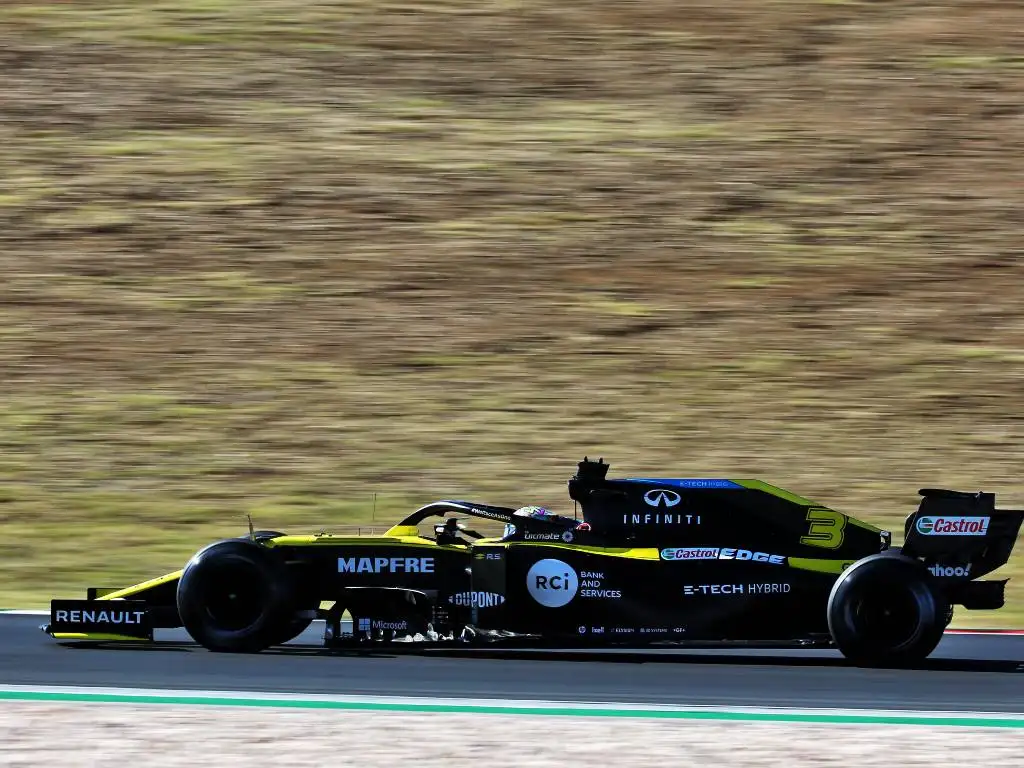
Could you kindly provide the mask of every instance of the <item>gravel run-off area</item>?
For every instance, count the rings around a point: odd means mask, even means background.
[[[989,768],[1024,765],[1024,739],[1020,730],[994,728],[720,722],[623,718],[288,710],[276,708],[6,702],[1,707],[0,766],[59,765],[71,768],[119,763],[153,766],[193,766],[215,760],[219,765],[244,761],[247,766],[352,764],[367,768],[414,761],[419,768],[472,766],[561,766],[627,760],[630,766],[779,766],[945,766],[971,763]]]

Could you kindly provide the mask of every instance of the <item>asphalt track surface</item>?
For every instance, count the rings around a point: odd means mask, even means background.
[[[907,670],[860,669],[847,664],[836,651],[824,650],[663,649],[642,651],[546,652],[528,651],[379,649],[371,652],[329,651],[320,647],[321,622],[287,646],[254,655],[215,654],[189,642],[183,631],[162,631],[152,646],[118,647],[58,643],[38,630],[46,617],[0,614],[0,685],[113,687],[246,692],[276,692],[418,697],[427,696],[693,706],[784,707],[1024,713],[1024,635],[947,635],[931,658],[919,668]]]

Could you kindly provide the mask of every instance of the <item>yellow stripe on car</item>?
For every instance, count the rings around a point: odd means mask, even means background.
[[[148,642],[148,638],[144,638],[113,634],[93,633],[58,632],[51,635],[56,639],[67,640],[115,641]]]
[[[660,559],[658,548],[619,548],[597,547],[567,544],[562,544],[554,542],[531,542],[515,541],[511,542],[516,546],[555,548],[605,556],[642,560],[651,560],[656,561]]]
[[[96,598],[98,600],[111,600],[129,597],[152,588],[157,587],[181,578],[182,570],[177,571],[131,586],[124,588]]]
[[[392,546],[397,545],[437,549],[442,546],[431,540],[416,535],[388,536],[354,536],[326,534],[324,535],[293,535],[279,537],[264,542],[264,546],[274,548],[283,546],[298,547],[333,546]]]
[[[799,495],[760,480],[741,479],[731,481],[750,490],[759,490],[798,505],[808,507],[813,507],[817,509],[825,509],[832,511],[831,509]],[[881,533],[882,529],[855,518],[843,515],[846,519],[846,524],[855,526],[874,533]]]

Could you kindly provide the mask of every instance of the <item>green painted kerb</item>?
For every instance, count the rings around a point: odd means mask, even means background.
[[[852,713],[820,714],[800,711],[754,712],[719,710],[585,708],[569,706],[546,707],[523,705],[512,706],[477,704],[440,704],[412,702],[341,701],[292,698],[244,698],[166,694],[136,694],[30,691],[0,691],[0,700],[15,701],[103,703],[251,707],[330,710],[534,715],[545,716],[599,717],[791,723],[925,725],[936,726],[1024,728],[1024,716],[1010,715],[979,715],[955,717],[922,713],[894,714]]]

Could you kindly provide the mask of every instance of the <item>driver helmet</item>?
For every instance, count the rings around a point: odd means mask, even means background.
[[[513,514],[520,517],[529,517],[535,519],[539,519],[552,521],[558,517],[556,514],[545,508],[537,506],[525,506],[516,510]]]
[[[514,511],[513,517],[528,518],[553,522],[559,518],[558,515],[545,508],[538,506],[524,506]],[[516,526],[512,523],[508,523],[505,527],[503,537],[508,537],[514,535],[516,531]]]

